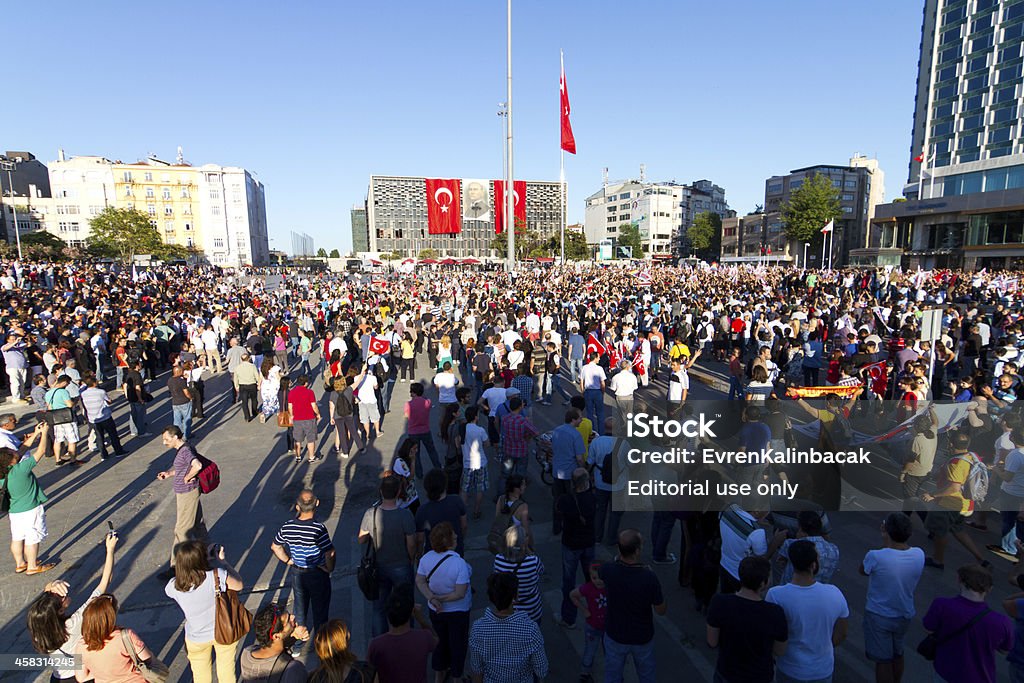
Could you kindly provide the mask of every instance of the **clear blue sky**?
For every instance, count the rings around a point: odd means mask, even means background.
[[[172,159],[179,144],[190,162],[245,166],[265,182],[272,247],[290,250],[290,230],[308,232],[320,248],[350,247],[349,208],[364,199],[370,174],[495,178],[502,176],[501,122],[495,111],[505,92],[505,1],[443,2],[197,2],[113,4],[62,0],[49,3],[8,3],[3,14],[10,40],[3,60],[8,73],[2,148],[28,150],[48,162],[62,146],[70,156],[95,154],[130,161],[151,153]],[[845,164],[854,151],[877,157],[886,175],[886,198],[900,197],[908,162],[922,13],[922,0],[867,0],[859,3],[643,0],[636,2],[515,0],[513,12],[515,162],[517,178],[558,180],[558,53],[564,49],[578,155],[566,155],[570,222],[583,221],[583,198],[600,188],[602,167],[609,167],[612,180],[636,177],[643,162],[649,179],[687,182],[707,177],[725,188],[731,207],[744,214],[762,201],[765,177],[817,163]]]

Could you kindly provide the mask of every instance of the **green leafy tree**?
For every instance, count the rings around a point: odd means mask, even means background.
[[[802,185],[791,192],[789,200],[782,206],[782,216],[786,236],[792,240],[808,242],[818,239],[821,235],[820,230],[830,221],[842,216],[838,189],[832,186],[831,179],[817,172],[812,178],[805,179]]]
[[[20,240],[23,252],[32,257],[48,259],[67,259],[65,252],[67,244],[57,236],[52,233],[44,231],[40,231],[21,235]]]
[[[516,259],[521,260],[535,255],[544,256],[549,255],[546,242],[535,231],[529,230],[522,226],[517,225],[515,240]],[[491,249],[496,251],[501,258],[506,258],[508,237],[505,233],[494,236],[490,245]]]
[[[642,258],[643,254],[642,241],[639,228],[637,225],[630,223],[624,223],[619,226],[616,247],[632,247],[632,254],[634,258]]]
[[[716,257],[720,251],[721,241],[721,218],[718,214],[711,212],[703,212],[695,217],[693,224],[688,228],[687,233],[693,251],[703,258]]]
[[[565,230],[565,256],[566,260],[586,260],[590,258],[591,251],[586,242],[586,237],[582,232]],[[549,252],[556,255],[561,255],[561,235],[557,233],[548,241]]]
[[[422,260],[425,259],[438,259],[438,252],[431,248],[425,248],[419,251],[418,258]]]
[[[330,258],[340,258],[340,251],[336,248],[332,249],[329,255]]]
[[[380,255],[380,259],[386,261],[390,261],[395,260],[401,258],[400,254],[394,253],[384,253]]]
[[[322,247],[317,250],[316,256],[319,258],[327,258],[328,254],[326,250]]]
[[[156,227],[151,224],[149,216],[133,208],[123,208],[107,207],[90,220],[91,235],[86,242],[88,250],[92,255],[116,258],[124,262],[132,262],[136,254],[156,254],[161,251],[163,244]]]

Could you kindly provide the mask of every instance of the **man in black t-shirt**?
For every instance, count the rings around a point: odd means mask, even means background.
[[[637,529],[623,529],[618,536],[619,556],[616,561],[602,565],[599,574],[605,585],[607,597],[606,626],[604,639],[606,679],[616,676],[621,680],[628,656],[632,655],[640,683],[654,683],[656,676],[654,649],[654,630],[652,610],[659,615],[665,615],[667,608],[657,576],[645,565],[640,563],[643,546],[643,537]]]
[[[563,598],[560,615],[556,616],[556,623],[566,628],[574,628],[577,615],[577,609],[570,596],[576,585],[576,567],[580,566],[584,578],[588,577],[589,569],[595,558],[595,541],[596,497],[590,485],[589,474],[587,469],[581,467],[574,470],[572,476],[572,492],[561,494],[556,504],[556,510],[562,520],[562,588]]]
[[[707,640],[710,647],[720,648],[715,678],[733,683],[770,683],[774,676],[774,656],[780,656],[785,650],[788,637],[788,626],[785,614],[781,606],[763,601],[763,593],[767,590],[772,568],[766,558],[753,556],[742,559],[739,566],[741,588],[734,594],[719,594],[712,597],[707,618]]]
[[[417,539],[417,546],[423,548],[423,554],[430,551],[429,535],[432,528],[443,522],[449,522],[455,531],[457,538],[456,552],[464,557],[464,541],[468,526],[466,506],[458,495],[447,495],[447,477],[443,469],[435,468],[427,472],[423,480],[423,486],[428,500],[417,509],[415,516]]]
[[[188,382],[184,375],[184,371],[181,365],[175,365],[172,371],[172,375],[167,381],[168,392],[170,394],[173,422],[182,432],[184,440],[188,441],[191,435],[192,417],[192,395],[188,387]]]
[[[139,357],[129,361],[129,368],[123,375],[122,389],[129,406],[130,414],[129,428],[131,436],[148,435],[146,416],[146,394],[144,386],[144,380],[141,373],[142,361]]]

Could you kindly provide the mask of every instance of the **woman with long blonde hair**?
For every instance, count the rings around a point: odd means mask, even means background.
[[[308,683],[376,683],[377,677],[372,666],[358,658],[351,650],[351,634],[347,625],[341,620],[333,619],[319,629],[316,633],[314,641],[315,650],[321,666],[309,676]]]

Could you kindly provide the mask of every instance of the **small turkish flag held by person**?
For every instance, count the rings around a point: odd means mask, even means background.
[[[598,337],[594,332],[590,332],[587,342],[587,354],[596,353],[603,355],[606,353],[606,347],[598,338]]]
[[[571,111],[567,90],[567,87],[563,63],[561,68],[560,87],[560,119],[561,141],[561,149],[570,153],[576,154],[576,145],[569,116]]]
[[[457,234],[461,232],[461,181],[457,179],[433,179],[427,178],[425,182],[428,213],[428,234]]]
[[[378,337],[371,337],[369,344],[369,352],[379,355],[384,355],[388,353],[390,349],[390,341],[386,339]]]

